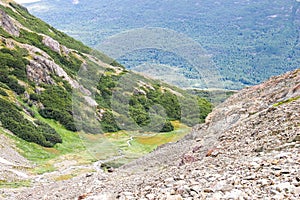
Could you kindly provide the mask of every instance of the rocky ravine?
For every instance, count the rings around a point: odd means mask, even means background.
[[[6,198],[11,199],[134,199],[166,199],[170,200],[191,199],[300,199],[300,193],[300,69],[272,79],[260,85],[245,89],[236,94],[214,110],[209,116],[205,124],[195,127],[192,133],[179,142],[161,147],[152,153],[124,166],[109,174],[105,173],[88,174],[68,181],[36,185],[32,188],[19,191],[6,191]]]

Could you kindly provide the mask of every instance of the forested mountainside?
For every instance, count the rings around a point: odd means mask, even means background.
[[[11,191],[6,191],[7,197],[11,199],[39,199],[43,198],[60,199],[104,199],[108,200],[119,199],[164,199],[168,200],[197,199],[223,199],[227,200],[238,199],[299,199],[300,193],[300,183],[299,176],[300,170],[299,155],[300,141],[300,69],[273,78],[257,86],[246,88],[235,94],[220,105],[207,117],[206,123],[196,126],[192,132],[177,143],[167,144],[159,148],[155,151],[139,159],[125,165],[115,171],[108,174],[102,172],[86,175],[69,180],[52,183],[39,184],[30,189],[25,189],[18,193]]]
[[[159,132],[168,132],[174,129],[170,121],[175,120],[181,120],[189,126],[204,121],[205,117],[211,110],[211,104],[205,100],[189,94],[182,90],[144,77],[126,70],[116,62],[103,54],[88,47],[59,31],[28,13],[27,9],[11,1],[1,1],[0,6],[0,98],[0,112],[1,126],[23,139],[47,147],[51,147],[58,143],[63,142],[58,132],[41,119],[51,119],[63,125],[65,129],[75,132],[82,131],[89,133],[95,133],[114,132],[122,129],[131,130],[150,131],[150,125],[157,124],[162,125],[155,130]],[[185,110],[196,104],[200,115],[189,115]],[[93,120],[83,119],[88,113],[95,116]]]
[[[300,49],[299,31],[300,27],[300,0],[234,0],[218,1],[212,0],[202,1],[194,0],[184,1],[178,0],[162,1],[158,0],[134,1],[104,0],[100,2],[96,0],[80,1],[60,1],[43,0],[25,5],[30,11],[57,28],[71,35],[87,44],[104,51],[110,54],[127,68],[146,73],[165,80],[182,87],[205,88],[205,84],[197,85],[202,66],[207,64],[205,59],[198,58],[209,55],[209,62],[207,66],[218,72],[223,81],[214,84],[215,88],[240,89],[246,86],[257,84],[272,76],[281,74],[299,67]],[[116,55],[116,46],[123,47],[129,46],[133,48]],[[182,45],[180,52],[175,50],[182,41],[189,44],[185,49]],[[134,42],[144,44],[134,49],[133,40],[141,40]],[[162,45],[156,45],[153,40],[158,40]],[[194,55],[192,59],[184,55]],[[176,81],[179,76],[182,81]]]

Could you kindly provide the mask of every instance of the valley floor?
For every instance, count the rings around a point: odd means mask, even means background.
[[[300,199],[300,193],[300,105],[300,69],[275,78],[260,85],[245,89],[234,95],[210,114],[205,123],[194,128],[191,133],[178,142],[164,145],[153,152],[143,157],[121,167],[111,173],[97,173],[85,174],[69,180],[37,185],[32,188],[16,191],[4,191],[6,199],[104,199],[164,199],[168,200],[195,199]]]

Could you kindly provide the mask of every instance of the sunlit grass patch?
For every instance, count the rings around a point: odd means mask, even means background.
[[[31,182],[30,180],[18,181],[11,182],[5,181],[0,180],[0,188],[16,188],[25,187],[29,187],[31,186]]]

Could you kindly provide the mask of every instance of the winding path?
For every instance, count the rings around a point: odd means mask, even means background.
[[[132,135],[128,141],[127,142],[129,148],[131,145],[131,143],[129,143],[133,140],[133,136]]]

